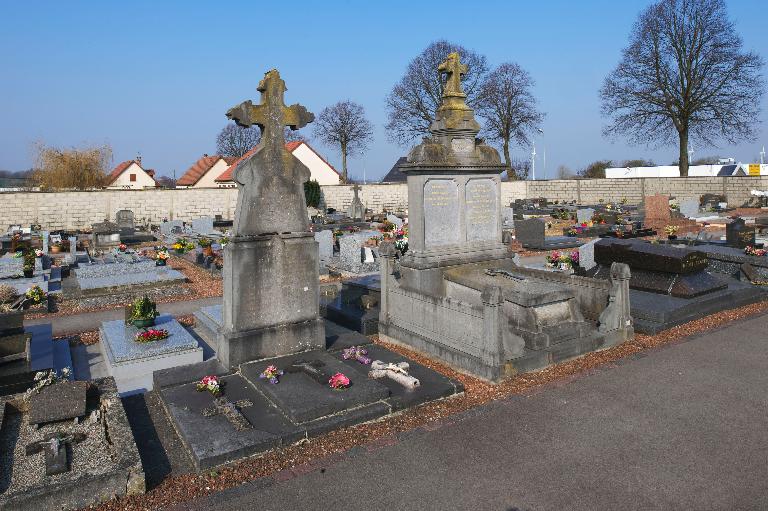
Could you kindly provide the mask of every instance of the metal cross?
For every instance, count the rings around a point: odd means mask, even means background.
[[[223,415],[234,427],[238,431],[244,431],[253,427],[240,411],[243,408],[249,407],[253,406],[253,402],[247,399],[244,399],[233,402],[229,401],[226,397],[221,396],[214,399],[214,403],[212,407],[206,408],[202,411],[203,416],[208,417],[219,415]]]

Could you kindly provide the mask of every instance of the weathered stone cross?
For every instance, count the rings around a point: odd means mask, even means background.
[[[208,417],[219,415],[223,415],[234,427],[238,431],[244,431],[253,427],[247,419],[243,415],[240,410],[247,407],[253,406],[253,402],[247,399],[244,399],[233,402],[229,401],[226,397],[221,396],[214,399],[213,407],[205,408],[202,412],[203,416]]]
[[[242,127],[258,125],[263,133],[257,152],[236,166],[233,178],[242,188],[239,193],[233,228],[235,237],[282,233],[308,232],[308,221],[302,184],[310,178],[309,169],[285,149],[284,126],[295,130],[305,126],[314,120],[314,115],[298,103],[287,107],[284,103],[285,84],[278,71],[273,69],[265,74],[257,89],[261,94],[261,103],[255,106],[250,99],[229,110],[226,115]]]
[[[408,374],[409,365],[407,362],[393,363],[386,363],[379,360],[374,360],[371,365],[371,369],[368,376],[375,379],[387,377],[407,388],[410,389],[420,386],[420,382],[417,378],[413,377]]]
[[[26,455],[30,456],[44,451],[45,457],[46,475],[50,476],[60,474],[69,471],[70,467],[68,461],[66,445],[82,442],[86,439],[86,435],[82,433],[64,434],[57,432],[40,441],[34,442],[26,446],[25,451]]]
[[[456,51],[448,55],[447,59],[438,66],[438,71],[448,75],[443,92],[443,97],[467,97],[463,91],[461,85],[461,77],[467,73],[468,67],[460,62],[460,56]]]
[[[273,69],[266,73],[264,78],[260,82],[257,90],[262,93],[260,104],[254,106],[250,99],[229,110],[226,115],[242,127],[257,125],[262,129],[262,150],[271,150],[284,151],[285,142],[283,128],[288,125],[292,130],[300,129],[314,120],[314,115],[298,103],[287,107],[284,103],[284,94],[287,89],[277,70]]]

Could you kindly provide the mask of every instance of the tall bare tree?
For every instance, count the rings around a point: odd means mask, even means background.
[[[373,127],[365,116],[364,108],[360,105],[349,100],[345,100],[323,109],[317,117],[313,125],[313,134],[317,139],[330,146],[336,146],[340,148],[342,159],[342,178],[345,183],[348,179],[347,156],[364,152],[368,145],[373,139]]]
[[[234,123],[229,123],[220,132],[217,137],[216,145],[217,149],[217,154],[227,157],[241,157],[259,143],[261,138],[261,131],[256,125],[245,128],[239,126]],[[308,137],[297,130],[295,131],[286,127],[284,135],[286,142],[297,141],[308,142]]]
[[[83,190],[99,188],[105,185],[107,169],[112,159],[112,149],[108,145],[79,148],[61,149],[39,143],[34,147],[36,170],[34,174],[34,180],[42,190],[55,189],[72,189]]]
[[[428,134],[430,125],[440,104],[444,83],[437,68],[451,52],[459,52],[462,64],[467,65],[468,70],[462,81],[462,87],[467,96],[467,104],[471,107],[475,107],[481,86],[489,68],[484,56],[454,43],[443,40],[439,40],[432,43],[408,64],[405,74],[388,95],[386,101],[388,115],[387,132],[390,140],[401,145],[407,145],[413,141]]]
[[[478,114],[486,120],[484,133],[489,140],[501,144],[510,180],[516,178],[511,167],[510,142],[514,141],[521,145],[526,145],[530,142],[529,136],[539,128],[545,116],[537,108],[536,101],[531,89],[535,83],[530,75],[518,65],[514,63],[503,63],[487,75],[481,86],[477,106]]]
[[[610,119],[604,130],[605,135],[627,134],[631,142],[663,145],[679,139],[679,162],[681,175],[688,175],[688,142],[692,138],[700,143],[714,144],[714,140],[723,139],[731,143],[753,137],[764,85],[761,74],[762,60],[756,53],[742,51],[742,41],[727,14],[723,0],[660,0],[641,12],[632,30],[628,47],[624,49],[620,64],[607,77],[600,92],[603,115]]]
[[[227,157],[241,157],[252,148],[259,143],[261,136],[260,130],[258,126],[242,127],[232,122],[226,125],[219,133],[216,140],[217,153],[222,156]]]

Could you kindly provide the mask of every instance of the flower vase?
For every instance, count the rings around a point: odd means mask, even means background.
[[[34,269],[24,269],[23,272],[24,277],[27,278],[32,278],[34,273]]]
[[[154,318],[149,318],[147,319],[136,319],[132,321],[133,325],[137,328],[147,328],[152,326],[156,323]]]
[[[166,266],[166,260],[159,259],[157,260],[156,261],[156,266]]]
[[[49,250],[50,250],[50,253],[54,254],[62,252],[61,251],[61,247],[56,245],[52,245]]]

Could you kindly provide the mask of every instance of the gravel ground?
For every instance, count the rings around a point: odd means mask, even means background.
[[[206,270],[180,257],[172,255],[169,260],[168,266],[184,274],[188,282],[178,285],[164,286],[138,291],[128,291],[105,296],[80,298],[80,299],[57,301],[57,312],[52,313],[38,312],[27,313],[26,318],[33,319],[43,317],[47,318],[111,309],[123,306],[132,302],[138,294],[146,294],[158,303],[165,303],[221,296],[223,295],[223,283],[221,279],[213,276]]]
[[[377,342],[463,383],[466,389],[463,395],[430,403],[369,423],[341,429],[299,444],[240,461],[204,474],[191,473],[168,477],[146,495],[116,500],[90,508],[102,511],[131,511],[160,509],[242,484],[243,482],[271,475],[286,469],[312,463],[359,446],[386,445],[396,435],[420,427],[430,429],[453,415],[490,402],[519,394],[526,394],[543,385],[558,382],[562,384],[580,374],[634,355],[640,352],[680,340],[686,337],[722,327],[735,320],[768,312],[768,300],[740,308],[721,312],[668,330],[654,336],[638,335],[633,340],[603,351],[590,353],[579,358],[552,366],[538,372],[523,374],[509,379],[498,385],[492,385],[473,377],[465,375],[403,347]]]
[[[104,428],[101,421],[92,421],[90,416],[78,424],[67,422],[43,425],[39,428],[29,427],[27,415],[22,413],[13,413],[5,416],[0,441],[0,489],[5,493],[15,493],[38,485],[51,484],[70,479],[84,473],[96,475],[108,472],[115,468],[104,461],[111,459],[114,455],[105,436]],[[55,432],[64,434],[77,433],[85,433],[86,439],[69,449],[72,471],[53,476],[45,476],[45,464],[43,452],[26,457],[25,450],[27,445]]]

